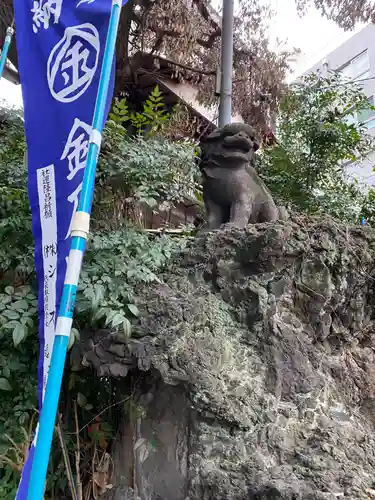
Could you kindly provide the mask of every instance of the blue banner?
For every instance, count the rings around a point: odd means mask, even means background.
[[[73,216],[78,204],[88,150],[90,134],[112,4],[112,0],[14,0],[19,69],[23,96],[28,165],[28,186],[35,243],[35,261],[39,290],[39,317],[40,357],[38,370],[39,388],[39,407],[42,405],[49,369],[55,333],[55,326],[65,274],[70,245],[70,231]],[[38,433],[37,429],[22,476],[16,500],[26,499],[35,445]],[[114,70],[112,76],[107,106],[108,111],[113,92]]]

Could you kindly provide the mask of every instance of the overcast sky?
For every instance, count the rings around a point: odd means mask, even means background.
[[[332,21],[322,18],[319,12],[315,9],[310,9],[307,15],[300,17],[296,11],[295,0],[271,0],[272,7],[276,13],[275,17],[270,28],[271,37],[276,37],[287,42],[287,47],[291,48],[295,47],[301,49],[301,54],[294,65],[294,78],[308,69],[365,26],[359,24],[353,32],[345,32],[341,29]]]
[[[270,27],[270,37],[274,41],[278,38],[286,41],[289,48],[296,47],[301,50],[301,55],[294,64],[294,73],[291,78],[299,75],[313,65],[363,27],[359,25],[354,33],[345,32],[339,28],[333,22],[323,19],[317,11],[313,9],[304,17],[300,18],[297,13],[295,6],[295,0],[271,0],[272,8],[276,11],[276,15]],[[2,79],[0,82],[0,98],[5,99],[12,105],[19,105],[21,102],[21,93],[20,86],[16,86]],[[213,4],[216,6],[221,4],[221,0],[213,0]]]

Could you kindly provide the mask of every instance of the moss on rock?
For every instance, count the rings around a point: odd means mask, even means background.
[[[218,231],[192,240],[182,254],[175,258],[157,286],[143,291],[143,316],[136,330],[137,337],[120,349],[113,348],[122,341],[102,332],[101,353],[92,338],[86,345],[85,363],[95,365],[100,374],[113,374],[113,364],[157,371],[165,383],[182,387],[193,409],[188,409],[193,416],[188,430],[185,479],[188,486],[183,496],[160,496],[156,490],[146,498],[169,500],[272,500],[335,500],[339,498],[354,500],[375,498],[375,331],[373,326],[375,259],[375,233],[369,228],[346,227],[333,221],[296,217],[286,222],[253,225],[244,230]]]

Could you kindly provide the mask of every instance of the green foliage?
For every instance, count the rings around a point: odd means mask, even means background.
[[[22,119],[17,111],[2,109],[0,113],[1,117],[0,124],[0,241],[5,242],[0,245],[0,395],[1,402],[0,423],[0,499],[14,499],[25,454],[30,442],[30,423],[35,415],[37,382],[36,378],[39,349],[37,338],[37,309],[34,279],[33,241],[31,231],[31,220],[27,192],[27,179],[24,160],[25,144]]]
[[[361,160],[374,148],[373,139],[367,134],[364,124],[353,119],[354,114],[362,115],[369,107],[368,101],[358,85],[340,85],[340,75],[335,73],[325,78],[315,74],[304,77],[302,83],[291,87],[288,93],[281,101],[278,131],[278,145],[265,151],[261,163],[260,172],[276,198],[288,203],[303,211],[314,214],[327,213],[344,220],[358,222],[365,196],[356,182],[349,179],[345,171],[345,165],[351,162]]]
[[[121,199],[147,205],[152,208],[163,202],[172,206],[191,194],[196,189],[197,179],[197,170],[194,163],[194,149],[192,144],[185,142],[171,142],[162,138],[156,139],[145,139],[142,135],[133,139],[126,137],[118,138],[114,141],[110,139],[112,146],[110,150],[106,149],[103,154],[98,171],[98,183],[104,188],[102,192],[105,204],[109,200],[112,205],[114,196]],[[118,134],[117,128],[111,127],[112,134]]]
[[[137,135],[143,134],[148,127],[148,134],[151,135],[161,129],[168,120],[170,116],[164,109],[164,100],[157,84],[143,106],[143,112],[130,112],[126,98],[116,100],[113,107],[112,111],[109,115],[109,119],[117,124],[126,126],[127,124],[131,124],[134,128]]]
[[[373,226],[375,223],[375,191],[372,187],[368,192],[361,209],[361,214],[368,222],[370,224]]]
[[[141,285],[159,281],[157,273],[168,261],[173,253],[184,244],[184,240],[174,240],[166,235],[151,241],[146,233],[139,232],[129,226],[116,231],[105,231],[94,233],[89,243],[85,258],[85,264],[79,287],[80,293],[78,297],[77,308],[79,314],[80,328],[87,326],[109,327],[114,331],[122,332],[126,338],[131,335],[131,321],[140,314],[136,305],[138,290]]]
[[[0,278],[7,279],[9,283],[13,283],[15,278],[22,279],[27,277],[32,272],[34,265],[32,251],[33,242],[31,232],[31,223],[27,192],[27,179],[24,162],[25,148],[25,142],[23,130],[23,123],[17,111],[2,109],[0,113],[1,117],[0,124],[0,241],[8,244],[0,244]]]
[[[26,187],[26,173],[24,167],[24,157],[26,149],[26,144],[24,134],[22,115],[20,111],[13,108],[0,108],[0,162],[2,167],[0,173],[0,184],[3,185],[5,184],[14,187]]]
[[[173,205],[195,188],[194,147],[186,142],[172,143],[154,135],[166,120],[160,93],[156,88],[144,106],[145,120],[129,115],[138,132],[133,139],[127,136],[122,125],[126,120],[109,120],[105,130],[102,153],[99,160],[97,193],[93,213],[93,233],[88,244],[77,300],[74,326],[69,344],[70,349],[87,328],[106,327],[127,337],[133,334],[132,324],[140,314],[137,306],[140,287],[158,281],[158,273],[166,264],[172,254],[184,245],[184,240],[163,236],[151,240],[147,234],[131,226],[134,220],[129,213],[123,213],[120,223],[117,216],[105,220],[104,229],[98,229],[104,211],[115,215],[117,204],[147,205],[154,208],[163,202]],[[9,500],[14,498],[26,452],[29,446],[37,404],[37,362],[39,354],[39,343],[37,337],[37,290],[34,269],[33,240],[31,230],[31,218],[27,193],[27,179],[24,159],[25,145],[22,119],[12,111],[5,111],[5,120],[0,123],[0,240],[8,244],[0,246],[0,395],[2,406],[0,414],[0,500]],[[112,414],[109,410],[117,397],[120,410],[127,413],[134,406],[129,397],[124,398],[119,389],[114,390],[111,381],[93,379],[92,375],[76,373],[67,367],[60,403],[64,415],[63,428],[68,455],[72,457],[76,449],[74,406],[76,401],[79,424],[84,430],[79,434],[82,441],[82,480],[87,483],[91,480],[87,473],[93,465],[93,454],[104,453],[113,434],[118,409]],[[46,498],[69,498],[69,488],[59,440],[55,437],[47,483]],[[114,114],[128,117],[125,103],[114,108]],[[115,230],[111,225],[116,218]]]
[[[193,143],[185,140],[172,142],[162,137],[160,133],[165,125],[173,122],[174,114],[165,113],[163,97],[157,85],[144,104],[142,113],[130,113],[126,99],[115,102],[104,132],[104,142],[98,168],[97,178],[96,203],[92,217],[97,220],[106,220],[105,228],[112,224],[113,228],[120,226],[130,217],[137,223],[136,211],[140,212],[144,206],[154,210],[162,210],[169,209],[188,198],[197,198],[198,171],[194,159],[197,153]],[[136,136],[128,136],[126,126],[130,123],[136,130]]]
[[[35,306],[35,296],[28,287],[20,287],[17,291],[13,291],[8,287],[0,296],[0,340],[1,344],[0,363],[0,398],[1,402],[0,423],[0,499],[14,499],[25,455],[31,440],[31,424],[35,415],[37,387],[36,373],[39,350],[37,338]]]
[[[126,98],[120,100],[120,99],[116,98],[115,102],[112,109],[112,112],[109,113],[109,119],[118,124],[123,124],[129,121],[130,121],[130,114],[129,109]]]
[[[26,337],[30,330],[35,332],[37,315],[37,297],[34,291],[28,286],[23,286],[16,291],[11,285],[4,288],[4,293],[0,294],[0,331],[6,336],[12,335],[13,343],[16,348]]]

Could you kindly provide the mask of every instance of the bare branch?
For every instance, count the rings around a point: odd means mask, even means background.
[[[212,8],[206,0],[193,0],[193,2],[196,6],[198,10],[198,11],[202,16],[206,22],[208,22],[215,30],[220,30],[220,34],[221,32],[221,28],[217,21],[214,18],[213,10]]]
[[[212,48],[213,45],[216,40],[216,39],[221,37],[221,30],[222,29],[218,28],[216,30],[209,35],[208,36],[207,40],[201,39],[203,38],[197,39],[197,43],[198,43],[202,46],[209,49]]]

